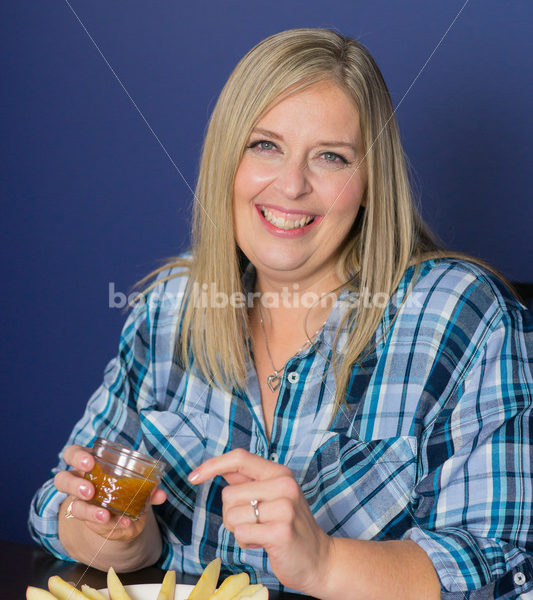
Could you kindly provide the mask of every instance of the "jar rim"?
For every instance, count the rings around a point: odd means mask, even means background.
[[[167,464],[161,459],[156,459],[150,456],[128,447],[118,442],[108,440],[104,438],[98,437],[95,441],[91,450],[94,455],[98,458],[112,464],[98,453],[99,447],[104,451],[118,454],[120,456],[129,458],[144,464],[146,466],[155,468],[153,470],[162,474],[165,470]],[[123,465],[117,465],[125,469],[132,471]]]
[[[130,468],[127,466],[111,462],[100,456],[95,456],[95,461],[97,464],[106,465],[116,471],[119,471],[115,475],[119,476],[123,473],[125,476],[138,479],[142,479],[158,484],[164,474],[164,470],[163,466],[155,464],[153,465],[149,475],[143,474]]]

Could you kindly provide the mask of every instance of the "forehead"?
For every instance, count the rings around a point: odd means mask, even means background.
[[[337,139],[339,135],[352,139],[359,136],[359,114],[355,103],[346,92],[333,82],[326,81],[313,84],[305,89],[293,93],[273,105],[258,121],[256,128],[263,128],[276,131],[276,127],[284,130],[287,134],[294,133],[313,132],[317,134],[335,134]]]

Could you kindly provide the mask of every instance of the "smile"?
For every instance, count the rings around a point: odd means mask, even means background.
[[[314,221],[316,217],[311,215],[304,215],[298,219],[289,219],[283,216],[277,216],[269,209],[262,206],[260,209],[261,213],[266,220],[277,228],[285,230],[292,230],[302,228]]]

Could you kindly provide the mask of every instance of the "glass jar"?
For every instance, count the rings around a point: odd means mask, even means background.
[[[145,509],[152,491],[160,482],[166,466],[164,462],[143,454],[116,442],[98,438],[89,450],[92,454],[95,462],[94,468],[84,475],[85,479],[91,481],[95,488],[95,495],[89,502],[107,509],[116,514],[135,520],[141,516]]]

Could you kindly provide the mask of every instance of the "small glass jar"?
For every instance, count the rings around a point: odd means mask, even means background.
[[[119,443],[99,438],[89,450],[93,455],[95,462],[94,468],[83,476],[95,485],[95,495],[89,502],[107,509],[116,514],[135,520],[141,516],[145,509],[153,489],[159,484],[164,473],[165,463],[131,449]]]

